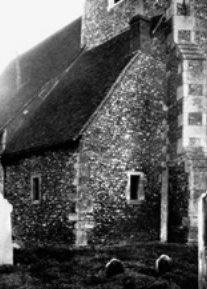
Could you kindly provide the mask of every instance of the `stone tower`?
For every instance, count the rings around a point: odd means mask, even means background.
[[[200,195],[207,190],[207,114],[206,85],[207,66],[205,50],[207,34],[202,41],[201,25],[205,22],[198,20],[198,6],[201,12],[203,8],[199,6],[204,0],[100,0],[86,0],[82,24],[81,44],[88,49],[98,46],[129,29],[133,23],[134,16],[139,15],[146,17],[157,16],[150,20],[158,19],[154,32],[161,30],[165,37],[166,59],[162,59],[166,64],[167,91],[166,96],[166,130],[167,134],[166,145],[163,149],[166,159],[163,169],[161,200],[161,240],[180,240],[197,241],[198,214],[197,201]],[[153,44],[153,37],[157,35],[150,35],[149,39]],[[136,30],[136,24],[132,28]]]
[[[206,159],[207,139],[206,120],[207,122],[206,95],[206,58],[196,41],[197,34],[194,1],[188,0],[172,0],[166,12],[166,37],[167,59],[167,92],[168,118],[168,156],[169,178],[169,229],[171,232],[171,238],[173,239],[172,235],[187,233],[187,237],[188,241],[197,241],[197,221],[198,213],[197,202],[198,198],[207,188],[206,180],[207,176],[207,163]]]

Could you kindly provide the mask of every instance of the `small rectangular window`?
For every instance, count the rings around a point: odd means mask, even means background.
[[[129,172],[128,175],[128,181],[127,192],[126,197],[129,204],[134,204],[139,203],[145,199],[144,193],[145,177],[143,173],[141,172]]]
[[[138,193],[140,180],[140,176],[138,175],[131,175],[130,178],[130,199],[133,200],[137,200],[138,198]]]
[[[39,176],[32,176],[31,181],[31,186],[32,202],[35,203],[39,203],[41,200],[41,177]]]

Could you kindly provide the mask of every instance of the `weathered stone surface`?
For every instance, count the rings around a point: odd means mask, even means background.
[[[92,0],[87,0],[85,4],[85,17],[83,18],[82,33],[82,45],[85,45],[90,48],[99,45],[122,32],[128,28],[129,28],[129,23],[134,15],[135,11],[134,10],[137,5],[137,1],[133,1],[129,4],[124,1],[122,1],[112,8],[109,8],[109,0],[102,0],[98,1]]]
[[[206,197],[207,199],[207,194],[205,191],[204,195],[203,193],[199,199],[198,212],[198,285],[200,289],[202,289],[206,287],[207,269],[206,247],[207,243],[207,238],[206,234],[207,232],[206,228],[207,224],[206,222],[207,208],[207,202]]]
[[[169,0],[160,0],[158,4],[156,0],[147,0],[143,1],[144,10],[140,4],[141,0],[122,1],[113,7],[109,9],[108,0],[101,0],[97,1],[93,0],[86,0],[84,11],[85,15],[83,19],[82,30],[83,28],[82,39],[82,45],[85,45],[89,48],[99,45],[104,42],[117,35],[129,28],[130,21],[135,15],[139,15],[152,16],[156,14],[164,12],[166,7],[169,5]]]
[[[73,231],[74,223],[68,221],[68,215],[73,209],[73,200],[76,195],[76,187],[72,184],[76,174],[74,166],[77,155],[72,149],[64,149],[62,150],[45,152],[40,155],[33,155],[7,163],[5,191],[6,197],[13,206],[13,233],[16,240],[20,240],[31,246],[40,243],[64,243],[69,244],[74,242],[74,236]],[[31,197],[31,187],[30,178],[32,173],[38,173],[41,177],[41,192],[42,198],[40,204],[33,204]]]
[[[196,237],[196,201],[206,189],[206,158],[204,153],[196,154],[199,144],[206,144],[206,132],[205,121],[202,132],[186,126],[189,113],[202,109],[203,121],[206,115],[206,103],[204,99],[206,92],[206,65],[199,47],[207,54],[207,21],[205,0],[195,0],[195,9],[196,21],[193,33],[186,31],[190,9],[187,10],[187,15],[183,15],[183,7],[179,7],[175,16],[181,19],[176,23],[170,20],[172,10],[167,10],[167,22],[161,23],[155,21],[158,13],[164,13],[170,1],[145,0],[143,13],[147,16],[156,16],[151,23],[146,19],[135,25],[132,35],[139,34],[138,47],[132,38],[132,44],[137,54],[128,68],[124,71],[103,105],[91,121],[81,140],[79,154],[71,148],[45,152],[16,160],[6,164],[6,174],[5,193],[14,206],[13,222],[15,236],[26,242],[60,242],[73,243],[75,235],[86,244],[87,235],[91,242],[113,242],[124,240],[157,239],[159,234],[160,218],[160,195],[162,166],[169,166],[169,239],[176,241],[186,240],[189,232]],[[115,7],[108,9],[108,0],[87,0],[83,20],[82,44],[86,44],[89,49],[96,46],[123,32],[130,27],[130,22],[137,12],[137,1],[122,1]],[[143,171],[146,175],[145,200],[137,206],[130,206],[126,201],[127,171]],[[31,204],[30,172],[40,173],[42,180],[42,199],[40,205]],[[182,45],[177,49],[173,40],[173,34],[175,30],[180,39],[189,42],[195,37],[200,47]],[[149,34],[149,24],[160,24]],[[71,212],[76,215],[73,219],[67,216]],[[147,53],[141,53],[137,48],[145,49]],[[189,19],[191,29],[194,22]],[[201,132],[205,137],[198,139]],[[77,164],[77,156],[81,158]],[[187,154],[183,149],[185,145]]]
[[[189,224],[182,221],[188,217],[189,195],[189,176],[185,170],[185,162],[178,163],[179,160],[175,160],[175,163],[170,163],[169,172],[169,227],[169,231],[168,240],[172,242],[186,242],[189,231]]]
[[[165,66],[162,62],[155,60],[150,56],[138,52],[137,58],[135,58],[123,77],[116,87],[110,94],[107,100],[85,132],[82,139],[82,151],[88,155],[90,168],[89,188],[88,193],[93,196],[94,203],[92,215],[95,222],[94,230],[90,234],[90,242],[106,242],[111,243],[127,239],[128,241],[134,239],[139,240],[144,239],[157,239],[159,232],[159,221],[161,176],[162,146],[163,142],[161,135],[163,128],[162,122],[164,117],[162,106],[165,93]],[[126,198],[127,178],[127,171],[143,171],[146,177],[145,199],[139,206],[127,204]]]
[[[178,51],[172,45],[168,51],[167,64],[167,70],[169,70],[167,99],[170,107],[168,115],[168,119],[170,128],[169,133],[169,151],[170,155],[169,192],[169,239],[172,240],[196,240],[197,212],[197,200],[202,190],[194,189],[194,173],[207,158],[203,155],[198,158],[196,151],[206,147],[206,125],[205,92],[206,86],[205,59],[205,55],[200,49],[200,45],[195,45],[193,36],[197,26],[200,13],[200,5],[199,1],[195,1],[195,6],[191,4],[190,14],[185,16],[185,20],[183,16],[175,15],[175,11],[171,11],[172,22],[174,22],[174,41],[177,42],[175,30],[177,29],[178,35],[180,35],[180,41],[189,42],[189,44],[178,44]],[[202,183],[199,187],[206,188],[205,179],[200,174],[200,181],[202,178]],[[182,111],[180,107],[179,101],[182,101]],[[183,164],[181,164],[180,159],[183,155]],[[195,9],[196,19],[194,19],[194,7]],[[189,27],[185,26],[189,20]],[[193,0],[189,3],[193,4]],[[184,167],[188,167],[187,171]]]

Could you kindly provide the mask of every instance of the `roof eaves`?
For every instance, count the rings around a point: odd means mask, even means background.
[[[2,152],[1,157],[4,160],[11,159],[16,157],[20,157],[20,159],[23,155],[24,157],[27,155],[36,154],[40,152],[43,152],[47,150],[52,150],[50,151],[56,150],[61,148],[65,148],[68,149],[68,147],[73,148],[77,147],[79,140],[80,139],[73,140],[72,139],[62,142],[52,143],[54,144],[48,143],[46,144],[33,147],[18,151],[12,152],[8,152],[5,150]]]

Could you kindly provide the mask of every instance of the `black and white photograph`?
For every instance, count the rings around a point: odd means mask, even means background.
[[[207,289],[207,0],[75,0],[0,0],[0,226],[0,289]]]

